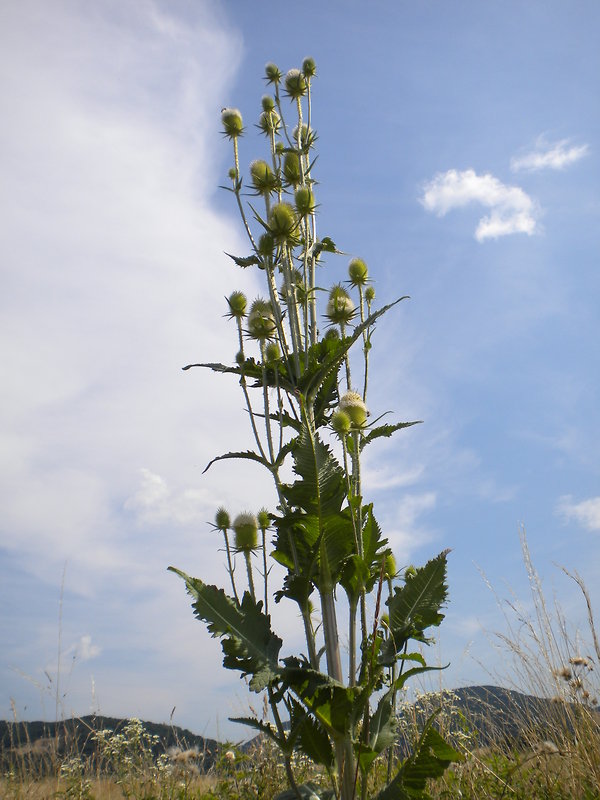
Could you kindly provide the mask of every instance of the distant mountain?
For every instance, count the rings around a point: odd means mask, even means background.
[[[95,715],[89,715],[78,718],[73,718],[58,722],[14,722],[0,721],[0,769],[7,759],[22,755],[40,762],[51,761],[53,756],[63,756],[70,753],[76,753],[93,760],[97,753],[97,745],[94,738],[94,733],[102,730],[111,730],[116,733],[121,732],[129,720]],[[150,735],[158,737],[158,743],[152,748],[155,756],[175,748],[184,751],[194,749],[199,753],[199,766],[208,770],[214,763],[219,746],[218,742],[195,734],[186,729],[171,725],[148,722],[142,722],[144,728]]]
[[[551,737],[553,730],[569,728],[576,707],[494,686],[470,686],[427,696],[427,710],[416,702],[412,714],[422,721],[435,707],[451,705],[454,712],[450,716],[458,730],[463,719],[470,729],[476,731],[478,744],[483,747],[494,744],[513,746],[527,745],[533,732],[538,741]],[[0,721],[0,773],[8,760],[25,756],[50,765],[53,757],[76,752],[93,761],[98,751],[93,732],[109,729],[117,733],[123,729],[129,720],[95,715],[57,722],[12,722]],[[177,747],[182,751],[194,749],[200,754],[199,765],[206,770],[214,764],[219,748],[217,741],[199,736],[186,729],[171,725],[143,722],[144,730],[158,737],[158,744],[153,748],[155,756]],[[259,735],[243,746],[249,751],[261,739]],[[399,742],[399,749],[404,750],[408,743]],[[600,709],[591,711],[597,715],[600,726]]]

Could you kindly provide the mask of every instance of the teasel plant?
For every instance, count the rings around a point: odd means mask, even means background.
[[[229,255],[241,269],[256,269],[263,282],[264,294],[250,301],[236,289],[227,298],[226,314],[234,324],[237,353],[231,365],[206,361],[185,366],[238,376],[254,443],[253,449],[219,454],[206,467],[234,458],[261,464],[272,476],[276,500],[274,509],[239,513],[232,521],[226,509],[217,509],[214,528],[224,536],[231,593],[170,566],[185,581],[195,614],[222,643],[224,668],[236,670],[249,679],[249,690],[266,694],[273,722],[248,717],[236,719],[274,740],[282,752],[290,788],[278,798],[426,798],[426,784],[462,756],[445,742],[435,727],[435,713],[425,724],[410,754],[396,749],[396,697],[412,677],[429,670],[421,648],[430,641],[427,630],[440,625],[447,596],[445,550],[423,566],[397,571],[392,552],[375,518],[373,507],[363,496],[361,458],[366,447],[418,422],[381,423],[382,415],[371,421],[368,405],[369,361],[376,322],[407,297],[400,297],[375,309],[375,293],[366,261],[355,256],[348,261],[347,280],[326,288],[322,279],[326,259],[344,257],[331,237],[319,235],[315,143],[311,98],[316,70],[313,58],[305,58],[301,68],[282,73],[274,63],[266,64],[265,79],[270,92],[262,97],[257,126],[266,141],[264,157],[252,160],[246,173],[241,170],[240,146],[246,131],[239,109],[225,108],[221,112],[222,132],[232,147],[233,162],[225,189],[233,195],[248,242],[248,255]],[[283,640],[271,629],[268,598],[297,605],[306,643],[306,653],[282,656]],[[292,755],[299,750],[316,764],[315,781],[299,785],[295,778]],[[273,590],[269,587],[270,559],[284,568],[282,584]],[[341,653],[339,619],[348,619],[348,653]],[[245,559],[246,580],[235,574],[236,556]],[[362,348],[362,357],[350,361],[353,348]],[[357,361],[362,367],[359,379],[354,372]],[[376,786],[375,774],[387,777]],[[255,589],[260,577],[264,591]],[[384,770],[374,768],[385,760]]]

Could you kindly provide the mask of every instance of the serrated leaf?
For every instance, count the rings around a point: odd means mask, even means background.
[[[371,429],[367,435],[361,438],[360,445],[361,452],[368,444],[377,439],[383,437],[388,438],[392,436],[394,432],[418,424],[422,424],[422,420],[417,420],[417,421],[397,423],[395,424],[387,424]]]
[[[213,464],[218,461],[230,459],[235,459],[250,460],[258,463],[270,469],[271,465],[266,459],[253,451],[241,451],[239,452],[230,452],[213,458],[207,465],[203,471],[203,474],[206,473]]]
[[[383,662],[388,663],[402,650],[409,639],[426,642],[424,631],[431,626],[438,626],[444,617],[440,610],[447,598],[446,571],[446,557],[449,551],[445,550],[439,555],[424,566],[415,570],[414,574],[407,575],[404,586],[396,588],[393,595],[388,599],[390,636],[382,649],[381,658]]]
[[[238,257],[228,253],[224,253],[229,257],[239,266],[243,268],[246,268],[252,265],[259,264],[261,260],[255,255],[251,255],[247,257]]]
[[[251,690],[258,692],[267,687],[279,674],[278,656],[283,641],[270,630],[270,617],[261,612],[262,602],[255,602],[249,593],[245,592],[240,606],[221,589],[213,585],[208,585],[199,579],[190,577],[185,573],[173,567],[168,568],[184,579],[187,590],[194,600],[192,605],[196,617],[206,622],[211,636],[220,638],[224,657],[223,665],[227,668],[239,670],[244,675],[252,675],[249,685]]]
[[[296,748],[307,756],[315,763],[331,768],[334,763],[334,755],[332,745],[326,730],[312,717],[307,713],[300,703],[291,697],[290,738],[294,740]]]
[[[275,742],[281,750],[285,751],[286,747],[285,739],[281,739],[277,732],[276,728],[271,724],[252,717],[229,717],[229,721],[245,725],[258,731],[267,736]]]
[[[425,791],[428,779],[440,778],[451,763],[462,761],[464,757],[448,744],[433,726],[434,719],[439,712],[435,712],[426,722],[413,754],[405,760],[394,779],[377,796],[377,800],[414,800],[414,798],[427,798]]]

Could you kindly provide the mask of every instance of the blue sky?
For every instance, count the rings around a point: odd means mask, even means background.
[[[503,664],[489,637],[503,622],[481,570],[503,598],[513,590],[528,603],[518,532],[524,525],[535,564],[550,596],[556,593],[574,629],[586,622],[582,603],[556,564],[580,571],[598,608],[600,512],[599,273],[600,232],[598,95],[600,10],[596,2],[307,2],[298,10],[244,2],[96,2],[13,0],[0,10],[2,221],[0,228],[2,389],[0,396],[0,717],[11,715],[11,698],[19,718],[53,718],[58,711],[169,719],[206,735],[242,736],[226,717],[246,712],[249,699],[238,677],[222,672],[220,647],[192,617],[181,583],[165,571],[171,563],[208,580],[225,583],[224,558],[208,525],[220,503],[235,511],[273,503],[271,486],[259,470],[234,465],[201,472],[213,455],[251,443],[235,382],[205,373],[179,371],[190,360],[230,360],[237,349],[222,297],[237,288],[256,295],[259,276],[237,269],[222,252],[247,253],[230,195],[218,190],[230,165],[230,149],[220,134],[220,108],[240,107],[249,131],[241,146],[243,163],[261,155],[263,143],[252,131],[264,89],[263,64],[275,60],[283,71],[315,57],[314,125],[318,133],[319,229],[343,250],[367,260],[381,302],[406,293],[412,297],[381,322],[374,339],[370,410],[425,422],[372,450],[365,468],[365,489],[401,564],[423,561],[450,546],[450,606],[433,657],[452,662],[443,679],[448,686],[487,681]],[[278,609],[275,624],[293,648],[297,638],[295,613]],[[328,281],[344,279],[347,258],[328,260]]]

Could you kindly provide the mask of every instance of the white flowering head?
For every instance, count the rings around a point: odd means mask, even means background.
[[[350,419],[354,428],[361,428],[366,424],[368,413],[367,407],[359,393],[352,391],[347,391],[340,399],[339,406],[340,410],[346,413]]]

